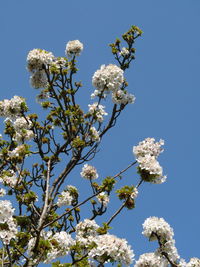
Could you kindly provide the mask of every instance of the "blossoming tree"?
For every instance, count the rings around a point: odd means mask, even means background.
[[[118,118],[129,103],[134,103],[135,97],[127,91],[128,84],[123,75],[135,57],[134,43],[136,39],[142,35],[142,31],[136,26],[132,26],[122,37],[110,45],[117,64],[102,65],[94,74],[92,78],[92,83],[95,89],[91,96],[95,103],[88,104],[88,111],[83,111],[77,101],[77,93],[82,86],[80,82],[75,81],[75,74],[77,73],[76,60],[83,49],[83,45],[79,40],[69,41],[66,46],[65,57],[56,57],[50,52],[39,49],[34,49],[29,52],[27,59],[27,69],[31,74],[30,81],[33,88],[39,89],[38,100],[44,110],[44,118],[39,118],[38,114],[30,114],[24,97],[14,96],[11,100],[6,99],[0,102],[0,115],[5,118],[5,126],[4,135],[0,140],[1,153],[0,160],[0,178],[1,184],[0,195],[6,199],[0,201],[0,236],[2,244],[0,251],[1,258],[0,262],[1,266],[34,266],[50,263],[55,267],[80,266],[104,266],[108,263],[116,263],[120,266],[151,267],[189,267],[200,266],[199,258],[192,258],[188,264],[179,256],[175,244],[173,231],[169,224],[162,218],[152,217],[146,219],[143,225],[143,234],[151,241],[158,241],[158,248],[155,252],[142,254],[138,260],[134,260],[134,253],[127,241],[110,234],[109,230],[112,222],[123,209],[134,209],[139,187],[145,182],[160,184],[167,180],[158,161],[158,156],[162,152],[163,140],[156,142],[154,138],[147,138],[132,148],[136,160],[117,174],[100,179],[96,168],[88,163],[95,157],[103,137],[115,126]],[[80,176],[89,181],[89,185],[92,190],[92,194],[84,198],[77,187],[68,184],[68,176],[77,165],[82,165]],[[121,175],[135,165],[140,178],[137,184],[124,186],[119,189],[115,189],[116,184],[120,184]],[[98,217],[103,216],[109,207],[109,196],[116,193],[121,202],[120,206],[107,221],[100,225],[97,224]],[[92,206],[90,216],[86,219],[80,208],[88,203]],[[112,112],[108,115],[103,104],[106,100],[112,107]],[[63,257],[65,263],[60,263],[59,258]]]

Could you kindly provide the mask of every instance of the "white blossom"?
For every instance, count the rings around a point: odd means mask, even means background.
[[[32,130],[23,130],[25,131],[17,132],[16,133],[14,139],[15,141],[20,142],[24,141],[25,140],[27,141],[33,139],[35,135],[34,134]]]
[[[156,143],[154,138],[147,138],[143,141],[139,142],[139,144],[138,145],[133,147],[133,152],[136,158],[136,159],[140,157],[144,157],[146,155],[155,156],[153,157],[157,158],[161,152],[163,152],[163,148],[160,147],[163,145],[164,145],[164,140],[160,139],[160,141]]]
[[[70,193],[71,192],[65,191],[64,191],[59,195],[58,199],[57,203],[56,203],[58,207],[60,207],[66,205],[71,205],[73,198]]]
[[[198,258],[194,258],[196,257],[192,258],[191,258],[189,262],[189,264],[188,262],[186,266],[189,267],[200,267],[200,259]]]
[[[13,126],[16,131],[20,131],[22,128],[25,129],[30,129],[32,127],[32,123],[27,117],[26,119],[23,117],[19,117],[14,121],[13,122]]]
[[[15,157],[24,156],[26,150],[26,146],[24,144],[17,146],[14,150],[10,151],[9,151],[8,155],[12,158]]]
[[[123,105],[130,103],[134,103],[135,101],[135,96],[123,90],[119,89],[119,90],[113,92],[112,95],[112,101],[117,104],[125,104]]]
[[[54,55],[50,52],[40,49],[33,49],[28,53],[27,60],[27,69],[31,72],[43,69],[43,65],[47,65],[51,63],[52,63],[53,59],[54,59]]]
[[[110,64],[106,66],[104,65],[102,65],[100,69],[95,72],[92,78],[92,83],[94,87],[98,90],[100,95],[102,94],[102,91],[106,92],[112,91],[116,91],[120,89],[124,80],[123,70],[118,67],[118,66],[111,64]],[[98,92],[94,93],[97,94]]]
[[[77,236],[81,236],[85,237],[92,236],[96,236],[97,234],[96,230],[100,227],[96,224],[95,220],[84,219],[84,221],[80,222],[76,225],[76,232]]]
[[[78,40],[72,40],[74,41],[70,41],[67,43],[65,52],[67,56],[71,57],[73,55],[79,56],[83,49],[83,44]]]
[[[129,50],[127,48],[123,47],[121,50],[120,55],[124,56],[124,57],[129,55]]]
[[[13,126],[15,130],[15,135],[14,133],[13,140],[14,140],[18,142],[21,142],[25,140],[29,140],[33,138],[34,138],[34,134],[32,130],[30,130],[32,126],[32,122],[27,118],[21,117],[17,117],[13,119],[12,120],[8,119],[5,121],[9,121]]]
[[[28,244],[27,249],[27,253],[30,257],[33,253],[32,250],[34,248],[36,240],[36,237],[32,237],[29,241]],[[46,233],[43,229],[40,234],[40,238],[44,240],[48,240],[51,236],[52,238],[52,231],[47,231]],[[42,259],[45,260],[45,258]]]
[[[175,246],[175,241],[173,238],[174,234],[173,230],[170,226],[163,218],[153,217],[148,217],[143,224],[143,235],[149,238],[150,241],[154,240],[158,240],[160,245],[156,252],[159,255],[163,255],[163,253],[167,254],[167,255],[171,262],[177,262],[181,259]]]
[[[5,245],[9,245],[10,241],[12,240],[10,239],[15,239],[16,237],[17,232],[18,232],[16,223],[14,222],[13,218],[9,218],[5,224],[7,227],[7,229],[1,229],[0,232],[0,237],[2,241]]]
[[[13,216],[14,212],[14,211],[16,209],[12,208],[12,205],[10,201],[8,200],[0,200],[0,223],[4,223]]]
[[[1,174],[0,181],[2,183],[11,187],[12,188],[14,188],[17,183],[18,179],[16,175],[13,171],[9,171],[11,172],[6,172],[5,174]]]
[[[98,174],[96,168],[90,165],[86,164],[84,164],[84,165],[80,174],[81,174],[82,177],[90,180],[96,179],[98,178]]]
[[[169,241],[167,240],[171,240],[174,235],[173,229],[170,226],[163,218],[153,217],[148,217],[143,224],[143,230],[142,234],[147,237],[151,240],[157,240],[157,236],[162,240]]]
[[[108,194],[104,193],[106,192],[102,192],[96,196],[99,202],[105,207],[107,207],[108,203],[109,203],[109,198]]]
[[[76,192],[78,195],[78,190],[75,186],[71,185],[68,185],[67,188],[68,191],[72,192]]]
[[[56,57],[58,58],[54,58],[54,60],[51,65],[53,67],[59,68],[57,69],[64,68],[66,65],[66,59],[63,57]]]
[[[46,254],[41,258],[40,257],[40,261],[43,261],[44,263],[48,263],[55,259],[56,258],[63,256],[65,256],[69,253],[70,249],[70,247],[74,245],[76,243],[75,242],[71,236],[71,235],[63,231],[57,233],[53,235],[52,231],[47,231],[49,232],[42,231],[41,234],[41,239],[48,241],[50,247],[48,253]],[[27,251],[28,255],[30,256],[33,254],[32,250],[34,247],[36,240],[36,238],[34,237],[29,240]]]
[[[89,134],[89,140],[91,140],[93,142],[99,142],[100,140],[99,132],[98,132],[94,126],[92,127],[90,127]]]
[[[105,106],[101,105],[96,102],[92,104],[90,104],[88,105],[89,109],[89,114],[90,114],[96,117],[97,119],[98,120],[96,121],[103,122],[103,120],[104,118],[102,117],[109,114],[104,111]]]
[[[91,94],[91,99],[93,99],[97,96],[101,97],[102,98],[106,98],[108,92],[103,93],[100,91],[96,89],[97,90],[93,90],[95,91]]]
[[[76,225],[76,240],[80,243],[86,246],[87,246],[96,240],[97,232],[97,230],[99,227],[94,220],[85,219],[84,221],[80,222]]]
[[[137,260],[135,265],[133,266],[136,267],[167,267],[168,265],[168,264],[167,260],[159,255],[160,254],[154,253],[147,253],[140,255],[140,256],[138,260]]]
[[[2,188],[0,188],[0,197],[2,197],[6,195],[6,190]],[[1,179],[1,178],[0,177],[0,179]]]
[[[158,249],[157,250],[158,254],[159,252],[161,256],[163,252],[166,253],[167,253],[169,259],[173,262],[178,262],[180,258],[179,254],[178,253],[177,248],[175,246],[175,240],[171,238],[172,239],[170,239],[165,242],[165,241],[163,242],[161,247]]]
[[[52,245],[52,249],[47,254],[46,261],[45,259],[44,263],[48,263],[55,259],[56,258],[60,257],[65,256],[69,253],[70,249],[71,246],[75,244],[75,242],[71,236],[71,235],[63,231],[62,231],[55,234],[50,238],[49,239],[50,243],[53,244],[56,243],[56,245],[55,247]]]
[[[155,178],[150,181],[153,183],[157,183],[157,184],[165,182],[166,178],[166,176],[163,176],[163,170],[159,163],[154,156],[148,155],[148,154],[143,157],[139,157],[137,160],[139,164],[140,169],[143,170],[147,171],[149,174],[155,176]]]
[[[21,116],[23,109],[27,109],[27,106],[24,98],[18,96],[14,96],[14,97],[10,99],[11,100],[6,99],[2,101],[0,101],[0,116],[9,118],[10,119],[14,119],[18,117],[19,116]]]
[[[129,245],[128,245],[126,240],[124,239],[117,238],[116,236],[108,234],[104,234],[97,237],[96,236],[95,242],[97,246],[98,247],[95,247],[89,251],[88,256],[102,263],[114,262],[118,262],[124,264],[128,266],[133,262],[134,255],[133,251]]]
[[[178,267],[187,267],[187,264],[185,260],[181,258],[179,262],[179,263]],[[189,267],[191,267],[190,265]],[[193,267],[194,267],[194,266],[193,265]],[[199,267],[200,267],[200,266],[199,265]]]
[[[1,200],[0,203],[0,223],[5,225],[5,228],[1,229],[0,230],[0,238],[2,239],[3,243],[7,245],[9,244],[11,239],[16,237],[17,231],[17,227],[13,219],[14,210],[15,210],[12,206],[11,202],[8,200]]]
[[[138,191],[136,187],[133,189],[133,193],[131,194],[131,198],[134,199],[138,196]]]
[[[162,151],[163,153],[163,148],[160,146],[164,145],[164,141],[161,139],[158,143],[157,141],[156,143],[154,138],[147,138],[143,141],[141,143],[140,141],[138,145],[133,147],[133,152],[139,165],[139,169],[150,175],[150,177],[149,181],[152,183],[160,184],[166,181],[166,176],[163,176],[163,170],[158,161],[157,162],[157,158]]]

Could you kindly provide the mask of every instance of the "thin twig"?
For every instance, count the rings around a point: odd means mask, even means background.
[[[114,213],[110,219],[106,224],[109,225],[113,220],[121,211],[125,206],[126,205],[126,201],[125,201],[118,210]]]
[[[4,267],[4,255],[5,251],[3,246],[2,253],[2,267]]]
[[[137,163],[137,161],[134,162],[129,165],[128,164],[128,168],[127,166],[124,170],[121,171],[117,174],[112,177],[114,178],[119,177],[121,174],[125,172],[131,167]]]
[[[47,170],[46,185],[45,196],[45,200],[43,209],[40,219],[39,218],[38,230],[41,230],[42,226],[43,223],[47,212],[48,207],[49,193],[49,186],[50,174],[51,160],[48,161]]]

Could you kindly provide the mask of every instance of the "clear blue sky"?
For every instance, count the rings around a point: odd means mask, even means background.
[[[75,1],[59,0],[23,0],[15,1],[8,0],[0,2],[0,23],[1,41],[0,45],[1,65],[1,99],[10,98],[14,95],[25,96],[30,107],[34,112],[37,106],[33,100],[37,92],[29,87],[29,75],[26,70],[26,58],[28,51],[34,48],[41,48],[52,52],[57,56],[64,56],[65,43],[69,40],[79,39],[84,45],[84,50],[80,58],[79,65],[80,72],[78,76],[83,82],[86,94],[81,101],[83,106],[91,103],[89,96],[92,91],[91,77],[101,64],[114,63],[108,44],[123,33],[132,25],[138,25],[144,32],[143,37],[136,42],[136,60],[126,75],[129,85],[129,89],[136,97],[136,102],[128,107],[119,120],[117,127],[111,131],[103,141],[102,148],[93,162],[101,176],[112,175],[126,166],[133,161],[132,146],[147,137],[163,138],[166,142],[165,151],[159,159],[168,177],[167,182],[161,185],[144,184],[141,188],[136,204],[136,209],[122,213],[114,223],[112,233],[127,239],[132,246],[137,258],[141,254],[153,250],[155,246],[141,235],[142,224],[147,217],[152,216],[162,217],[169,222],[174,229],[177,247],[181,256],[187,260],[191,257],[200,257],[199,243],[200,237],[200,192],[199,162],[200,138],[199,115],[200,107],[199,103],[200,93],[200,37],[199,33],[200,21],[200,0],[194,0],[103,0],[99,1],[91,0],[79,0]],[[125,177],[126,181],[137,182],[135,172],[130,170]],[[114,209],[118,207],[116,202]]]

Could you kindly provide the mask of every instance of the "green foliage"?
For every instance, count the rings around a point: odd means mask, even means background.
[[[15,216],[15,220],[16,218],[17,224],[22,228],[20,229],[24,229],[25,230],[30,228],[31,221],[29,217],[25,215],[24,216],[22,215],[20,216]],[[25,233],[21,233],[23,232],[19,233],[20,234],[25,236],[27,234]]]
[[[98,188],[100,188],[100,190],[105,191],[109,192],[107,193],[111,192],[116,182],[116,180],[112,177],[109,176],[107,177],[102,181],[102,185]]]
[[[30,233],[26,232],[19,232],[17,233],[18,241],[18,245],[19,243],[21,248],[22,246],[22,248],[26,246],[31,237]],[[30,229],[30,225],[29,225],[24,226],[23,224],[23,229]],[[29,221],[28,223],[30,223]]]
[[[101,235],[106,234],[107,234],[108,230],[113,228],[111,227],[106,223],[103,223],[103,226],[98,228],[97,231],[97,233]]]
[[[137,172],[140,176],[143,181],[148,182],[152,182],[159,176],[152,174],[151,175],[148,171],[144,171],[146,170],[139,168],[141,167],[137,167]]]
[[[33,202],[35,202],[37,200],[37,196],[35,192],[31,191],[27,192],[29,193],[22,194],[18,194],[17,197],[17,199],[19,202],[24,204],[28,206],[29,205]]]
[[[133,198],[132,199],[132,195],[134,192],[134,186],[126,186],[128,185],[125,186],[120,189],[116,190],[116,192],[120,200],[124,200],[125,201],[125,205],[128,209],[132,209],[135,208],[135,202]]]
[[[72,147],[76,148],[80,148],[85,146],[85,142],[86,141],[82,140],[81,139],[79,136],[75,138],[72,142]]]
[[[61,264],[60,261],[55,261],[57,262],[52,263],[52,267],[71,267],[74,266],[70,263],[67,263]]]

